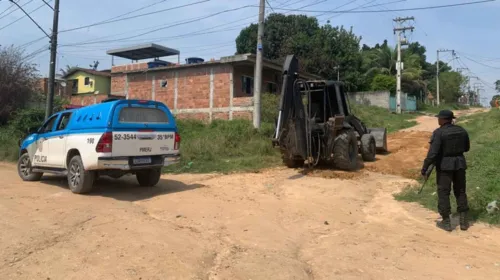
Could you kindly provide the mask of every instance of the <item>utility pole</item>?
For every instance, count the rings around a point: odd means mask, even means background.
[[[471,98],[471,80],[472,78],[480,80],[479,79],[477,76],[468,76],[468,92],[467,97],[468,95],[469,106],[472,105]]]
[[[455,51],[453,50],[443,49],[439,49],[441,50],[437,50],[436,70],[436,89],[437,105],[440,105],[440,97],[439,78],[440,68],[439,65],[439,53],[442,52],[452,52],[452,55],[455,56]]]
[[[479,105],[480,103],[481,98],[480,97],[480,90],[484,89],[480,83],[475,83],[474,86],[476,92],[475,101],[474,99],[475,105]]]
[[[254,100],[253,123],[254,127],[258,129],[260,128],[261,120],[261,94],[262,82],[263,44],[264,29],[265,11],[265,6],[266,0],[260,0],[259,12],[258,33],[257,43],[256,58],[254,80]]]
[[[403,64],[401,61],[401,46],[407,44],[406,39],[402,42],[401,34],[410,29],[412,33],[415,27],[411,26],[402,26],[403,23],[409,20],[414,20],[414,17],[409,17],[401,18],[399,17],[393,20],[398,24],[398,28],[394,28],[394,34],[398,33],[397,34],[397,62],[396,66],[397,70],[397,82],[396,105],[396,113],[400,115],[402,111],[401,108],[401,75],[403,68]]]
[[[57,45],[58,27],[59,5],[59,0],[55,0],[54,8],[52,33],[50,43],[50,63],[49,74],[48,91],[48,95],[46,101],[46,112],[45,116],[46,120],[52,113],[53,107],[55,80],[56,63],[57,55]]]

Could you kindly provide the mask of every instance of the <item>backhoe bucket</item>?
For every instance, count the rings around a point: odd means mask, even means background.
[[[387,129],[385,128],[368,128],[369,133],[373,135],[375,139],[377,152],[380,153],[384,153],[388,152],[387,141]]]

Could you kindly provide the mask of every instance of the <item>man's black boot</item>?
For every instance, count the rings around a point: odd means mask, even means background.
[[[460,228],[463,232],[464,231],[468,230],[469,226],[469,224],[467,216],[467,212],[461,212],[460,215]]]
[[[451,221],[449,217],[449,216],[447,217],[443,217],[442,221],[438,223],[438,227],[446,231],[451,232],[452,230]]]

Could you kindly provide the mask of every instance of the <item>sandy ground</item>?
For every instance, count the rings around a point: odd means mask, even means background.
[[[396,202],[391,195],[414,181],[403,177],[416,175],[403,169],[418,169],[427,148],[428,137],[437,124],[434,118],[422,116],[417,127],[390,135],[390,154],[379,157],[377,162],[369,164],[358,174],[322,170],[303,175],[300,171],[281,168],[250,174],[165,176],[158,187],[146,189],[137,188],[133,177],[119,180],[100,179],[95,192],[88,196],[74,195],[67,188],[63,178],[47,177],[40,183],[22,183],[13,165],[0,163],[0,279],[266,279],[500,279],[500,230],[478,223],[467,232],[455,231],[447,234],[434,226],[439,216],[414,204]]]

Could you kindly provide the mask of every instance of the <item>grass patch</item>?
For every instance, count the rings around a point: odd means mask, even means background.
[[[9,127],[0,127],[0,161],[7,161],[14,162],[18,160],[19,154],[19,150],[18,143],[19,133],[18,133]]]
[[[354,115],[364,122],[367,127],[386,127],[389,133],[414,126],[417,124],[415,120],[416,115],[410,114],[397,114],[389,112],[388,110],[383,108],[352,103],[351,104],[351,110]]]
[[[264,122],[260,131],[254,129],[251,122],[246,120],[240,120],[226,121],[218,120],[208,124],[192,120],[178,120],[179,131],[182,138],[181,143],[181,164],[172,166],[165,169],[166,172],[173,173],[188,172],[195,173],[245,171],[253,171],[276,165],[280,163],[280,158],[277,149],[273,148],[270,138],[274,127]]]
[[[419,107],[419,111],[421,112],[433,114],[437,114],[442,110],[453,110],[451,111],[469,109],[470,107],[454,103],[449,103],[451,104],[441,104],[438,106],[434,106],[423,104],[422,103]]]
[[[500,213],[490,214],[486,213],[486,207],[489,202],[496,200],[500,200],[500,177],[498,171],[497,165],[500,160],[500,153],[497,152],[500,145],[500,110],[491,110],[490,112],[473,115],[468,117],[468,121],[462,125],[468,130],[471,140],[471,150],[466,156],[468,165],[467,176],[467,190],[472,219],[494,224],[500,224]],[[399,194],[395,195],[397,200],[413,202],[417,202],[430,209],[437,211],[437,199],[435,174],[433,173],[421,195],[416,194],[418,187],[409,187]],[[450,197],[452,202],[452,209],[456,209],[456,205],[453,192]]]

